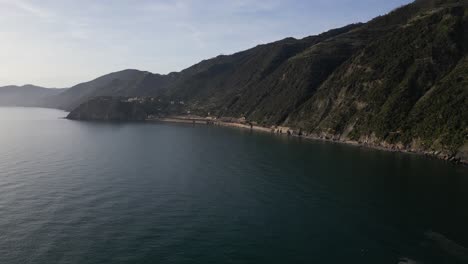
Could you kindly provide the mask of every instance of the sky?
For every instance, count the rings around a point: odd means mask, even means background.
[[[63,88],[96,78],[101,75],[125,69],[139,69],[163,74],[184,69],[202,60],[214,57],[221,54],[230,54],[262,44],[290,37],[300,38],[316,34],[355,22],[365,22],[376,16],[385,14],[397,7],[411,2],[411,0],[171,0],[0,0],[0,86],[31,84],[47,87]]]

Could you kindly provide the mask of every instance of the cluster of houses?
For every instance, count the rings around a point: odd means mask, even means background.
[[[157,102],[155,101],[162,103],[163,101],[162,99],[153,97],[131,97],[129,98],[123,99],[123,101],[128,102],[136,102],[140,103],[153,102]],[[171,105],[185,105],[185,102],[181,100],[179,101],[170,100],[169,103]]]
[[[188,115],[184,118],[193,119],[202,119],[207,122],[213,123],[217,121],[219,122],[240,124],[250,126],[250,128],[254,128],[254,126],[258,126],[257,122],[247,120],[246,117],[237,118],[233,117],[219,117],[210,116],[210,112],[206,117],[191,116],[191,111],[186,109],[185,114]],[[270,129],[271,133],[282,134],[299,136],[306,135],[300,129],[296,130],[289,127],[281,126],[272,126],[264,129]],[[148,103],[146,102],[156,102],[163,103],[162,99],[151,97],[132,97],[124,100],[127,102]],[[184,106],[185,102],[181,100],[180,101],[172,100],[167,103],[175,106],[177,105]],[[149,118],[156,118],[156,116],[149,115]]]
[[[161,102],[161,99],[157,99],[152,97],[130,97],[132,98],[127,98],[123,100],[126,102],[135,102],[140,103],[153,102],[157,100],[157,101]]]

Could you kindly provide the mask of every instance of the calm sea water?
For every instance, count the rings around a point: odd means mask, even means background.
[[[0,264],[48,263],[350,263],[463,263],[467,262],[468,230],[468,168],[414,155],[392,153],[356,147],[276,136],[228,128],[167,124],[77,122],[60,119],[67,114],[58,110],[27,108],[0,108]]]

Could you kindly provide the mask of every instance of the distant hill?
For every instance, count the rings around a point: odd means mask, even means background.
[[[242,118],[266,126],[284,126],[299,130],[308,135],[340,141],[352,141],[386,148],[412,150],[450,157],[458,155],[468,158],[468,9],[466,0],[419,0],[363,24],[355,24],[302,39],[288,38],[230,55],[225,55],[206,60],[180,72],[162,75],[134,70],[127,70],[106,75],[89,82],[80,84],[47,99],[47,105],[71,111],[81,105],[89,108],[78,110],[85,116],[103,116],[85,112],[95,109],[106,109],[98,106],[99,102],[115,102],[111,100],[93,100],[98,96],[125,97],[154,97],[166,102],[184,102],[183,107],[164,109],[164,113],[182,114],[190,111],[193,115]],[[132,116],[121,113],[122,109],[136,109],[128,106],[119,109],[119,117]]]
[[[72,87],[63,92],[47,99],[47,104],[52,107],[61,109],[70,110],[76,107],[81,103],[92,97],[108,95],[116,96],[119,95],[131,95],[135,93],[135,89],[141,85],[141,81],[147,76],[154,76],[150,73],[136,70],[125,70],[119,72],[108,74],[91,81],[79,84]]]
[[[179,98],[194,99],[206,96],[210,96],[214,93],[221,93],[220,89],[227,93],[235,92],[238,87],[256,83],[275,71],[280,65],[291,57],[305,50],[310,46],[358,27],[359,23],[339,29],[332,30],[317,36],[310,37],[300,40],[289,38],[273,43],[258,46],[254,48],[228,56],[219,56],[215,58],[203,61],[183,71],[166,75],[153,74],[149,72],[130,69],[108,74],[91,81],[79,84],[52,98],[48,102],[48,106],[69,110],[73,109],[90,98],[101,96],[161,96]]]
[[[0,106],[15,106],[38,107],[44,107],[49,105],[46,105],[47,98],[62,93],[66,89],[50,89],[36,86],[32,85],[25,85],[23,86],[8,86],[0,87]]]

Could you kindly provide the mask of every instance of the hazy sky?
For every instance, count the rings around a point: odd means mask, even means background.
[[[291,36],[299,38],[314,34],[355,22],[365,22],[377,15],[384,14],[399,6],[410,2],[410,0],[172,0],[0,0],[0,86],[11,84],[21,85],[27,83],[50,87],[67,87],[113,71],[131,68],[160,73],[178,71],[202,60],[222,54],[229,54],[261,44]]]

